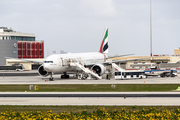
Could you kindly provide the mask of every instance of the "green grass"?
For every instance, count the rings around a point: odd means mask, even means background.
[[[177,89],[180,84],[118,84],[117,83],[116,88],[111,88],[111,84],[92,84],[84,85],[80,84],[76,85],[77,84],[71,85],[67,85],[68,84],[64,85],[38,85],[39,90],[31,90],[34,92],[116,92],[137,91],[172,91]],[[0,92],[19,92],[30,91],[29,89],[29,85],[0,85]]]
[[[119,111],[123,109],[135,111],[138,110],[142,110],[143,108],[145,109],[154,108],[158,110],[166,110],[166,109],[170,111],[174,110],[175,109],[180,109],[180,106],[18,106],[8,105],[2,106],[1,104],[0,108],[0,112],[9,111],[23,112],[28,111],[48,111],[52,110],[53,113],[58,113],[66,111],[64,112],[69,113],[72,111],[75,112],[81,112],[82,110],[86,110],[87,112],[91,112],[95,111],[99,108],[104,108],[108,111],[111,111],[115,109]]]

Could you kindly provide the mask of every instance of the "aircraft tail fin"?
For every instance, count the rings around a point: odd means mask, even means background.
[[[102,53],[103,53],[107,54],[108,52],[108,28],[106,27],[105,31],[102,42],[100,48],[99,52]]]

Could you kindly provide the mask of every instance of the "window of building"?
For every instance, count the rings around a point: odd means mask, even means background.
[[[42,51],[40,51],[40,56],[42,56]]]
[[[40,42],[39,46],[41,50],[42,48],[42,44]]]
[[[28,41],[28,37],[23,37],[24,42],[25,41]]]
[[[15,40],[17,38],[15,36],[11,36],[11,40]]]
[[[24,38],[20,37],[16,37],[16,40],[22,40]]]

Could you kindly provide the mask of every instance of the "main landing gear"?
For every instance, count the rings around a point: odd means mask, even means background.
[[[63,72],[64,75],[61,75],[61,79],[67,78],[68,80],[69,76],[69,74],[68,76],[66,72]]]
[[[69,78],[69,74],[68,76],[66,72],[63,72],[63,75],[61,75],[61,79],[68,79]],[[50,76],[49,81],[54,81],[52,75],[54,73],[51,73]]]

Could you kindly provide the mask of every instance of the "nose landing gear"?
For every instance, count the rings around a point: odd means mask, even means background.
[[[52,76],[52,72],[50,75],[49,81],[54,81]]]

